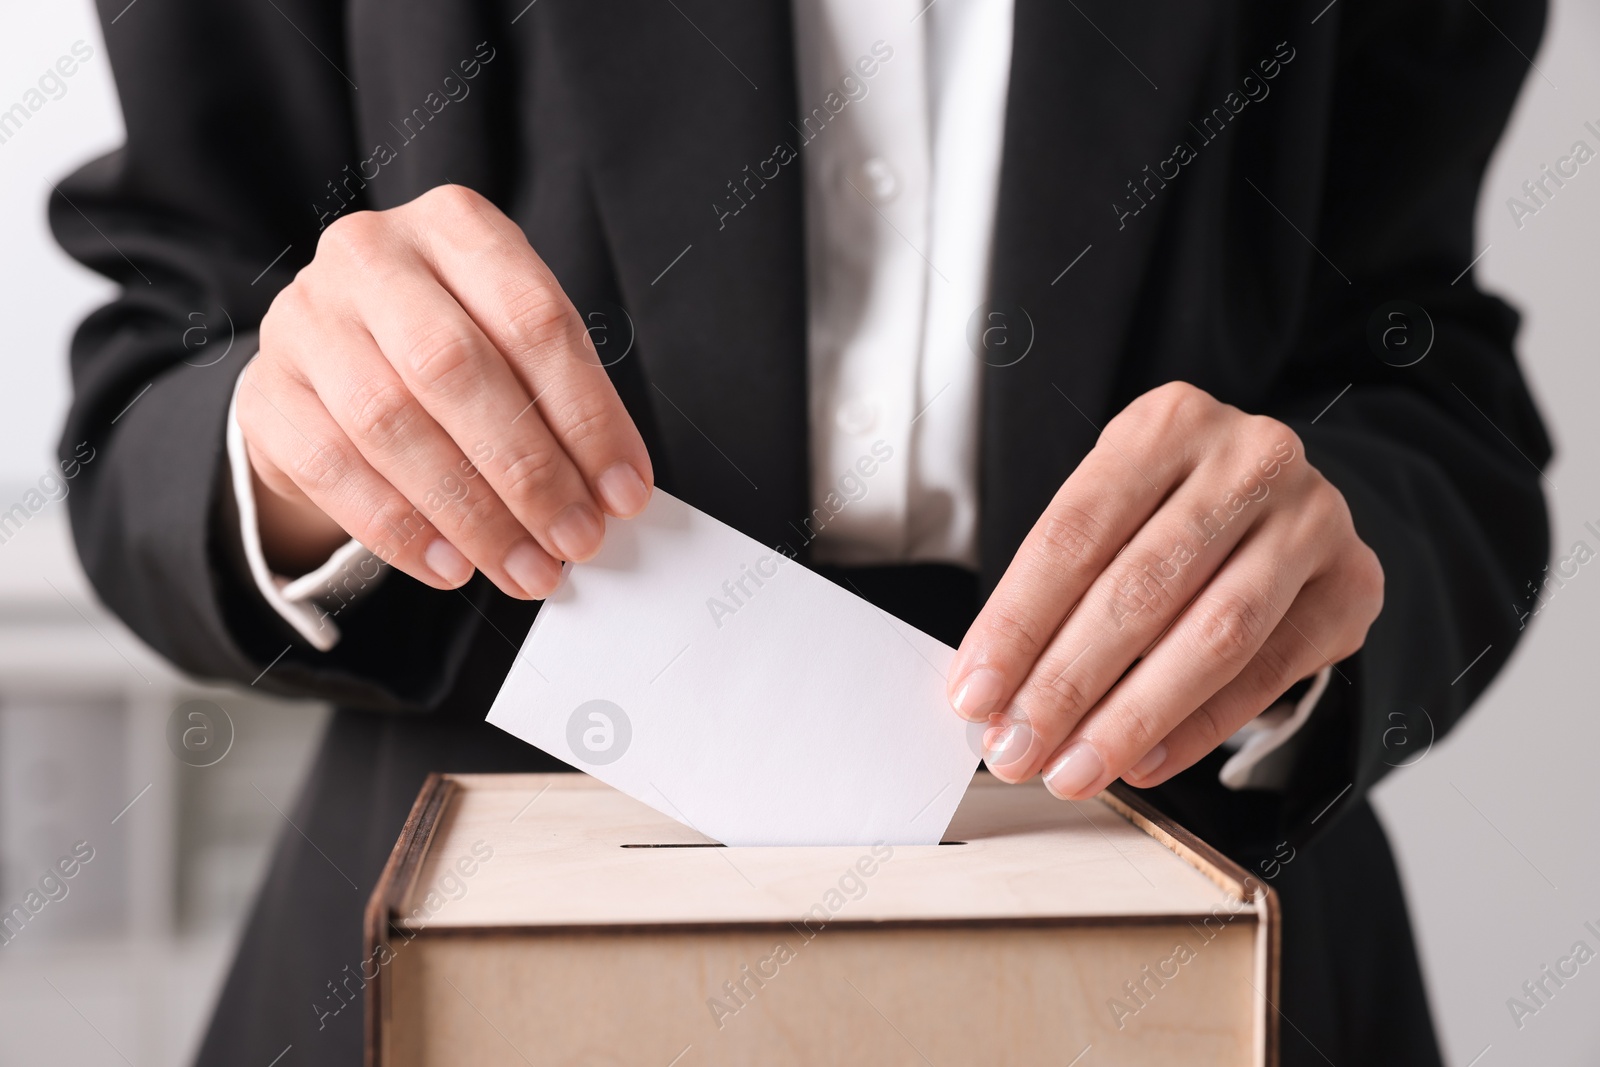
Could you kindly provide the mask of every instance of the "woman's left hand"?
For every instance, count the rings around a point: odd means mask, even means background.
[[[1343,495],[1308,462],[1297,434],[1278,420],[1246,414],[1185,383],[1171,383],[1144,394],[1113,419],[1030,532],[960,646],[949,675],[949,699],[965,719],[990,722],[984,757],[994,775],[1014,783],[1041,772],[1050,791],[1062,798],[1087,798],[1120,776],[1136,786],[1156,785],[1201,759],[1303,678],[1358,651],[1383,602],[1383,573],[1375,553],[1358,537]]]

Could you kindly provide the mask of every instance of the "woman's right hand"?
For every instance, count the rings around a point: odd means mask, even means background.
[[[260,353],[244,373],[236,408],[251,465],[263,546],[268,563],[280,574],[312,570],[350,536],[417,580],[439,589],[459,588],[478,570],[515,598],[542,599],[555,588],[562,560],[587,560],[601,547],[605,513],[626,519],[646,507],[654,477],[645,445],[598,359],[584,322],[519,228],[482,195],[448,184],[390,210],[357,212],[336,220],[322,234],[313,260],[275,298],[260,326]]]

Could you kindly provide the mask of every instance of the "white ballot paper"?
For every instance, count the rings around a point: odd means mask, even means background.
[[[955,651],[790,559],[658,489],[644,513],[627,522],[608,518],[604,546],[592,561],[567,567],[562,583],[544,605],[489,713],[488,721],[725,845],[937,844],[976,769],[984,725],[964,723],[949,707],[944,680]]]

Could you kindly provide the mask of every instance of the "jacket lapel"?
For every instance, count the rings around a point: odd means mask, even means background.
[[[1217,38],[1218,17],[1206,5],[1171,4],[1158,20],[1137,6],[1112,2],[1064,4],[1056,0],[1016,0],[1013,55],[998,207],[990,305],[1012,328],[1031,332],[1032,348],[1020,362],[987,368],[984,383],[981,555],[986,589],[997,581],[1024,536],[1126,397],[1118,378],[1138,334],[1135,313],[1148,277],[1148,265],[1167,206],[1181,191],[1176,182],[1141,204],[1128,185],[1170,154],[1205,89],[1199,84],[1216,53],[1194,42]],[[1115,205],[1140,214],[1121,217]]]
[[[562,64],[585,145],[598,213],[613,254],[623,302],[633,316],[655,420],[671,462],[665,488],[768,544],[792,543],[807,511],[805,285],[801,172],[791,125],[797,106],[789,5],[687,0],[642,5],[610,0],[556,0],[537,9],[552,46],[539,49],[539,60]]]

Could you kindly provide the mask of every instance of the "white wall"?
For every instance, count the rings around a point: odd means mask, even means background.
[[[190,1061],[232,956],[242,919],[285,821],[272,804],[290,807],[323,725],[323,709],[197,686],[170,671],[95,603],[70,547],[65,504],[52,499],[0,542],[0,910],[9,909],[76,840],[88,842],[95,854],[68,886],[0,951],[0,1067],[52,1063],[70,1067],[127,1063],[177,1067]],[[122,141],[121,120],[100,32],[87,0],[40,4],[0,1],[0,112],[11,107],[81,40],[93,53],[0,148],[0,489],[0,510],[8,509],[49,470],[69,395],[65,353],[71,332],[87,311],[108,299],[114,287],[71,262],[49,238],[44,209],[51,182]],[[235,732],[226,757],[209,767],[183,766],[168,749],[168,717],[196,697],[224,710]]]
[[[69,395],[65,352],[72,330],[89,309],[108,300],[115,287],[71,262],[49,236],[44,209],[51,185],[80,162],[109,150],[121,142],[123,133],[110,67],[88,0],[39,4],[16,0],[0,1],[0,111],[12,107],[80,39],[94,52],[69,79],[60,99],[51,99],[0,147],[0,285],[0,482],[6,488],[36,481],[50,463]]]
[[[1380,789],[1380,807],[1397,843],[1450,1064],[1590,1064],[1600,1061],[1600,963],[1588,965],[1519,1029],[1505,1002],[1581,939],[1600,952],[1600,939],[1582,927],[1589,919],[1600,929],[1600,858],[1590,846],[1592,819],[1600,805],[1600,719],[1595,664],[1600,622],[1600,566],[1586,567],[1533,622],[1533,634],[1482,705],[1456,734]],[[1586,120],[1600,126],[1599,10],[1575,0],[1556,0],[1550,36],[1536,61],[1549,82],[1533,74],[1488,181],[1481,210],[1478,247],[1492,246],[1476,268],[1484,284],[1506,295],[1526,313],[1522,354],[1561,450],[1553,470],[1555,531],[1561,553],[1579,539],[1600,550],[1600,539],[1582,524],[1600,521],[1600,423],[1592,409],[1600,374],[1595,348],[1600,326],[1593,251],[1600,234],[1600,162],[1584,168],[1543,211],[1516,228],[1504,201],[1581,137],[1600,149],[1600,138],[1582,128]],[[35,481],[49,462],[67,396],[64,351],[72,326],[107,294],[110,286],[70,263],[48,237],[42,209],[49,181],[120,141],[120,120],[100,35],[86,0],[45,4],[0,0],[0,107],[7,107],[80,38],[96,53],[0,152],[0,326],[6,342],[0,362],[0,487]],[[189,1048],[193,1034],[173,1035],[160,1047]],[[192,1028],[200,1012],[178,1015]]]

